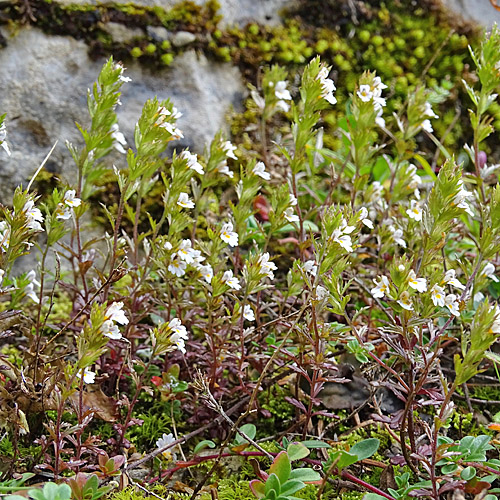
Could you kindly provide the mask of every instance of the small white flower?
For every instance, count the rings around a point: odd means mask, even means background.
[[[202,278],[209,284],[211,283],[213,276],[213,269],[209,264],[202,266],[198,269],[200,273]]]
[[[376,286],[375,287],[371,289],[371,294],[372,294],[374,298],[383,298],[387,293],[389,289],[390,285],[388,278],[385,276],[381,276],[379,281],[373,280]]]
[[[187,161],[188,168],[195,171],[201,175],[205,174],[203,166],[198,162],[198,159],[197,154],[191,154],[188,150],[184,150],[179,156]]]
[[[187,193],[183,192],[181,192],[177,201],[177,205],[178,205],[183,208],[194,208],[195,206],[194,202],[190,199]]]
[[[172,254],[172,260],[168,266],[168,271],[178,277],[180,277],[184,275],[185,274],[187,265],[185,261],[179,258],[178,258],[176,253]]]
[[[464,186],[462,179],[459,179],[458,185],[460,189],[458,193],[454,196],[453,202],[457,207],[465,210],[470,216],[474,216],[474,214],[466,200],[469,197],[473,196],[471,192],[467,191]]]
[[[169,322],[168,327],[172,332],[170,339],[175,346],[176,346],[178,350],[185,354],[186,353],[185,346],[185,342],[188,338],[188,334],[186,328],[182,324],[179,318],[174,318]]]
[[[259,161],[255,165],[252,170],[252,173],[264,179],[265,180],[270,180],[270,175],[265,169],[265,165],[263,162]]]
[[[260,266],[260,269],[261,273],[272,280],[274,279],[274,275],[273,270],[277,270],[277,266],[273,262],[269,260],[270,256],[268,252],[266,252],[260,256],[259,257],[258,262]]]
[[[369,85],[360,85],[360,87],[358,91],[357,92],[358,97],[364,102],[368,102],[373,99],[374,96]]]
[[[481,275],[486,277],[490,279],[495,282],[499,282],[498,278],[494,275],[495,270],[495,266],[491,263],[487,263],[483,269]]]
[[[411,269],[408,276],[408,283],[410,287],[416,290],[421,293],[425,292],[427,289],[427,283],[425,278],[417,278],[415,272]]]
[[[68,190],[65,194],[62,202],[58,204],[56,211],[56,218],[61,219],[67,220],[71,217],[72,209],[81,205],[81,199],[77,198],[75,190]]]
[[[317,77],[321,84],[322,90],[321,97],[323,98],[332,105],[336,104],[337,100],[334,96],[332,92],[336,90],[333,80],[329,79],[329,71],[327,67],[323,66],[320,70]]]
[[[416,221],[421,221],[422,219],[423,212],[417,200],[411,200],[410,204],[410,208],[406,210],[406,212],[410,218],[414,219]]]
[[[173,247],[171,243],[167,241],[164,244],[164,248],[169,251],[170,249],[171,251]]]
[[[287,88],[287,82],[285,81],[279,81],[276,83],[275,90],[275,95],[278,99],[283,100],[291,100],[292,98],[290,93],[288,89]]]
[[[118,327],[112,320],[108,319],[109,320],[105,320],[101,326],[100,331],[103,335],[113,340],[119,340],[123,337]]]
[[[173,434],[169,433],[168,436],[165,432],[156,442],[157,449],[163,448],[169,445],[175,441]],[[169,461],[176,461],[177,457],[173,450],[177,449],[177,445],[167,449],[162,452],[162,456]]]
[[[26,227],[33,230],[38,231],[44,231],[40,223],[43,222],[44,218],[40,210],[34,206],[34,200],[28,200],[25,204],[22,211],[26,217]]]
[[[113,144],[116,150],[123,154],[127,154],[127,152],[124,148],[127,144],[127,142],[123,134],[119,131],[119,127],[118,123],[114,123],[111,127],[111,137],[113,138],[114,142]]]
[[[445,301],[445,305],[454,316],[460,316],[459,305],[455,294],[450,294],[446,296]]]
[[[443,277],[442,283],[448,284],[453,286],[464,291],[465,287],[456,277],[456,273],[454,269],[449,269],[445,274],[444,279]]]
[[[95,381],[96,373],[92,371],[91,371],[89,367],[87,367],[83,370],[81,370],[75,375],[80,379],[81,379],[83,374],[83,379],[84,383],[89,384],[93,384]]]
[[[194,250],[192,247],[191,242],[189,239],[185,239],[181,241],[179,248],[177,251],[177,255],[188,264],[190,264],[194,262]]]
[[[184,138],[183,132],[173,124],[169,122],[165,122],[160,125],[161,128],[163,128],[169,132],[174,140]]]
[[[125,325],[129,323],[129,321],[125,314],[123,310],[124,302],[113,302],[107,309],[105,315],[105,319],[113,321],[118,323],[122,325]]]
[[[352,242],[351,237],[347,234],[342,234],[342,230],[340,229],[335,229],[331,237],[332,241],[337,243],[338,244],[348,252],[353,252]],[[351,228],[353,226],[347,226],[347,228]]]
[[[125,69],[121,63],[118,62],[114,64],[114,69],[116,70],[120,70],[120,73],[118,78],[121,82],[125,83],[133,81],[131,79],[131,78],[124,76],[123,73]]]
[[[224,141],[222,145],[222,148],[224,152],[225,152],[227,157],[237,160],[238,159],[234,152],[235,150],[236,152],[237,147],[233,145],[230,141]]]
[[[361,207],[361,208],[358,213],[358,217],[364,225],[373,230],[374,226],[373,221],[368,218],[368,211],[365,207]]]
[[[425,105],[424,116],[427,116],[433,118],[439,118],[439,116],[433,111],[432,106],[429,102],[426,102]]]
[[[413,310],[413,305],[409,294],[407,291],[403,291],[405,292],[402,292],[400,298],[397,302],[402,307],[407,310]]]
[[[314,260],[308,260],[303,264],[303,268],[305,272],[311,274],[312,276],[316,276],[318,267],[317,266]]]
[[[391,233],[391,237],[394,241],[395,243],[399,245],[403,248],[407,247],[406,243],[403,238],[403,231],[400,229],[396,229],[393,225],[389,225],[388,228]]]
[[[201,255],[201,251],[200,250],[192,249],[191,252],[191,256],[193,260],[193,262],[191,263],[194,268],[199,269],[201,266],[203,261],[205,261],[205,257]]]
[[[289,222],[291,223],[295,222],[299,222],[299,218],[298,216],[294,214],[294,209],[291,207],[289,207],[285,210],[284,215],[285,219]]]
[[[431,133],[433,132],[433,128],[431,123],[429,119],[424,119],[420,125],[425,132]]]
[[[329,291],[324,287],[320,285],[319,284],[316,288],[316,296],[318,300],[322,300],[328,297],[329,297]]]
[[[444,289],[440,286],[436,284],[431,288],[431,298],[435,306],[444,307],[445,303],[445,293]]]
[[[255,316],[253,311],[250,305],[249,306],[248,304],[244,306],[243,315],[244,318],[249,321],[255,321]]]
[[[379,97],[384,89],[389,88],[381,81],[381,77],[377,76],[375,76],[372,83],[371,90],[375,96]]]
[[[385,120],[383,117],[383,110],[380,106],[377,111],[377,115],[375,119],[375,122],[379,127],[384,128],[385,128],[386,124]]]
[[[478,292],[474,295],[473,300],[475,306],[481,303],[485,298],[484,294],[482,292]]]
[[[287,102],[283,100],[279,100],[276,104],[276,107],[282,111],[286,113],[290,110],[290,106]]]
[[[4,122],[0,127],[0,146],[4,149],[8,156],[10,156],[11,152],[7,142],[6,141],[7,130]]]
[[[28,280],[28,284],[24,287],[24,294],[36,303],[39,304],[40,300],[38,295],[34,290],[34,286],[40,286],[40,283],[36,279],[36,274],[34,270],[30,270],[26,275],[26,279]]]
[[[291,193],[289,193],[289,205],[292,206],[296,206],[297,204],[297,198]]]
[[[226,160],[224,160],[217,166],[216,170],[220,173],[226,175],[231,178],[235,177],[234,176],[234,172],[230,171]]]
[[[494,320],[490,329],[488,333],[496,335],[500,335],[500,309],[498,305],[494,305],[495,311],[495,315]]]
[[[230,222],[223,224],[222,229],[221,227],[220,237],[223,241],[227,243],[232,247],[234,247],[238,245],[238,235],[237,233],[233,231],[233,224]]]
[[[225,271],[222,278],[222,282],[231,288],[235,290],[240,290],[241,288],[238,278],[234,277],[232,269],[227,271]]]

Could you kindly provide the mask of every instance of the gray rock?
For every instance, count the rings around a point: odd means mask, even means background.
[[[103,25],[103,29],[112,37],[113,41],[120,43],[126,43],[130,42],[136,38],[140,38],[144,35],[143,31],[139,28],[130,28],[123,24],[113,22],[109,22]]]
[[[146,29],[147,35],[151,38],[157,41],[161,42],[169,39],[170,38],[170,34],[168,30],[164,27],[162,26],[148,26]]]
[[[498,11],[491,5],[490,0],[443,0],[443,4],[467,21],[474,21],[485,26],[485,27],[490,28],[496,23],[500,25],[500,11]]]
[[[35,29],[25,29],[10,41],[6,48],[0,50],[0,89],[0,113],[7,113],[7,138],[13,154],[9,157],[0,150],[0,202],[10,202],[14,186],[25,182],[34,172],[56,140],[60,141],[47,164],[46,169],[62,174],[68,180],[72,180],[75,172],[74,164],[64,145],[67,140],[78,146],[82,142],[75,121],[87,128],[89,119],[86,104],[86,92],[95,80],[104,61],[95,62],[89,59],[85,43],[66,37],[50,37]],[[225,115],[231,106],[239,107],[245,90],[238,70],[228,64],[216,64],[190,51],[176,59],[170,68],[154,73],[135,64],[124,73],[133,80],[123,86],[122,106],[117,109],[119,125],[130,145],[133,140],[133,130],[145,101],[157,95],[159,99],[170,98],[184,115],[177,124],[184,132],[185,140],[173,142],[173,147],[189,147],[200,153],[217,131],[225,125]],[[118,155],[109,161],[124,165],[124,158]]]
[[[172,45],[175,47],[182,47],[187,45],[195,41],[197,36],[192,33],[185,31],[180,31],[175,33],[174,33],[171,38]]]

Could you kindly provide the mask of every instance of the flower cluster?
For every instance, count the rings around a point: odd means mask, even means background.
[[[166,131],[170,133],[173,139],[182,139],[184,136],[182,130],[176,127],[174,123],[169,120],[175,121],[181,117],[182,117],[182,113],[178,111],[174,106],[171,111],[164,106],[159,106],[157,111],[158,117],[155,123],[155,125],[166,130]]]
[[[43,231],[41,224],[44,220],[44,218],[40,210],[36,208],[33,199],[29,199],[25,204],[22,211],[25,216],[26,220],[26,227],[32,230],[39,232]]]
[[[332,79],[328,78],[329,74],[329,70],[326,66],[322,66],[316,78],[320,81],[322,90],[321,97],[323,98],[332,105],[336,104],[337,100],[333,93],[336,89],[336,88]]]
[[[125,314],[123,310],[124,302],[113,302],[107,309],[105,314],[104,321],[100,329],[101,333],[107,337],[114,340],[118,340],[122,338],[122,335],[118,327],[115,323],[122,325],[127,325],[129,321]]]

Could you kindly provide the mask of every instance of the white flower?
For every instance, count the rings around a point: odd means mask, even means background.
[[[181,241],[179,248],[177,251],[177,255],[188,264],[190,264],[194,262],[194,250],[192,247],[191,242],[189,239],[185,239]]]
[[[379,281],[373,280],[376,286],[376,287],[372,288],[371,290],[371,294],[372,294],[374,298],[383,298],[387,293],[389,289],[390,285],[388,278],[385,276],[381,276]]]
[[[358,97],[364,102],[369,102],[374,96],[369,85],[360,85],[360,87],[358,91],[357,92]]]
[[[474,295],[473,300],[473,302],[475,306],[483,301],[485,298],[484,294],[482,292],[478,292]]]
[[[289,207],[285,210],[284,215],[285,219],[289,222],[294,223],[292,222],[297,222],[299,221],[299,217],[298,216],[294,214],[294,209],[291,207]]]
[[[231,270],[227,270],[229,271],[225,271],[222,278],[222,282],[231,288],[236,290],[240,290],[241,288],[238,278],[237,278],[233,276],[233,271]]]
[[[194,208],[195,206],[194,201],[190,200],[188,194],[184,192],[181,192],[177,201],[177,205],[178,205],[183,208]]]
[[[186,270],[187,265],[185,261],[178,258],[176,253],[175,253],[173,254],[172,255],[172,260],[168,266],[168,271],[178,277],[180,277],[184,275]]]
[[[421,221],[422,219],[423,212],[417,200],[411,200],[410,204],[410,208],[406,210],[406,212],[410,218],[414,219],[416,221]]]
[[[402,292],[400,298],[397,302],[400,305],[405,309],[408,310],[413,310],[413,305],[409,294],[407,291],[403,291],[405,292]]]
[[[305,272],[310,274],[314,276],[316,276],[318,267],[317,266],[314,260],[308,260],[303,264],[303,268]]]
[[[0,127],[0,145],[10,157],[11,153],[11,152],[7,142],[6,141],[7,130],[4,122]]]
[[[71,218],[72,209],[81,205],[81,199],[77,198],[75,190],[68,190],[65,194],[62,202],[58,204],[56,211],[56,218],[65,220]]]
[[[129,321],[125,314],[123,310],[123,306],[124,306],[123,302],[113,302],[107,309],[105,315],[105,319],[113,321],[118,323],[122,325],[125,325],[129,323]]]
[[[449,269],[445,274],[444,279],[443,277],[442,283],[443,283],[454,286],[459,289],[464,290],[465,286],[455,277],[456,273],[454,269]]]
[[[10,227],[6,221],[0,221],[0,249],[3,253],[4,252],[8,249],[10,242]]]
[[[324,287],[320,285],[319,284],[316,288],[316,296],[318,300],[322,300],[328,297],[329,297],[329,291]]]
[[[494,334],[496,335],[500,334],[500,309],[498,305],[495,305],[495,316],[491,327],[488,333]]]
[[[283,100],[290,100],[292,99],[291,95],[289,91],[286,87],[287,87],[287,82],[285,81],[279,81],[276,83],[275,90],[275,95],[278,99]]]
[[[158,449],[163,448],[176,441],[174,437],[170,432],[168,435],[165,433],[156,441],[156,445]],[[176,461],[177,457],[173,450],[177,448],[177,445],[167,449],[162,452],[162,456],[169,461]]]
[[[243,315],[244,318],[249,321],[253,321],[255,320],[255,316],[253,311],[250,305],[248,305],[248,304],[244,306]]]
[[[403,238],[403,232],[401,229],[397,229],[392,225],[388,225],[388,228],[391,233],[391,237],[394,241],[397,244],[404,248],[408,247],[407,246],[406,243]]]
[[[322,90],[321,96],[328,102],[333,105],[338,101],[333,95],[333,91],[337,89],[336,88],[333,81],[328,78],[329,74],[329,71],[327,67],[323,66],[320,70],[317,77],[321,84]]]
[[[297,204],[297,198],[291,193],[289,193],[289,205],[292,206],[296,206]]]
[[[30,270],[26,275],[26,279],[28,280],[28,284],[25,286],[24,291],[25,295],[35,302],[35,303],[39,304],[40,300],[34,289],[35,286],[40,286],[40,283],[36,279],[36,274],[34,270]]]
[[[165,122],[160,125],[161,128],[163,128],[169,132],[174,140],[177,139],[182,139],[184,136],[182,130],[181,130],[171,123],[169,122]]]
[[[264,275],[272,280],[274,279],[274,275],[273,270],[277,270],[277,266],[273,262],[269,260],[270,256],[268,252],[266,252],[259,256],[258,262],[260,266],[260,272]]]
[[[183,115],[183,113],[179,111],[178,110],[174,105],[172,108],[171,116],[176,120],[182,117]]]
[[[371,90],[375,96],[379,97],[384,89],[388,88],[381,80],[380,76],[375,76],[372,83]]]
[[[431,133],[433,132],[433,128],[431,123],[429,119],[424,119],[420,125],[425,132]]]
[[[211,283],[213,276],[213,269],[209,264],[202,266],[198,269],[203,279],[209,284]]]
[[[258,176],[259,176],[265,180],[270,180],[270,175],[265,169],[265,165],[263,162],[259,161],[252,169],[252,173]]]
[[[238,159],[234,152],[235,150],[236,152],[237,147],[233,145],[230,141],[224,141],[222,145],[222,148],[224,152],[225,152],[227,157],[237,160]]]
[[[445,301],[445,305],[454,316],[460,316],[459,305],[458,301],[456,299],[456,295],[454,294],[450,294],[446,296]]]
[[[427,283],[425,278],[417,278],[415,272],[411,269],[408,276],[408,283],[410,287],[416,290],[421,293],[425,292],[427,289]]]
[[[343,229],[335,229],[331,237],[332,241],[338,244],[348,252],[352,252],[353,250],[351,237],[347,234],[342,234],[346,232],[348,233],[353,232],[349,229],[354,227],[352,226],[347,226]]]
[[[486,277],[494,281],[495,282],[499,282],[498,278],[494,275],[495,270],[495,266],[491,263],[487,263],[483,269],[481,275]]]
[[[187,161],[187,164],[190,169],[195,171],[201,175],[205,174],[203,166],[198,162],[197,154],[191,154],[188,150],[184,150],[179,156]]]
[[[431,298],[435,306],[444,307],[445,303],[445,293],[444,289],[440,286],[436,284],[431,288]]]
[[[424,116],[427,116],[433,118],[439,118],[439,116],[433,111],[432,106],[429,102],[426,102],[425,105]]]
[[[117,325],[111,320],[105,320],[101,326],[100,331],[103,335],[113,340],[119,340],[123,337]]]
[[[460,189],[458,193],[454,196],[453,202],[457,207],[465,210],[470,216],[475,216],[471,209],[469,204],[465,201],[468,197],[472,196],[472,193],[466,190],[463,183],[463,179],[459,179],[458,185]]]
[[[30,199],[25,204],[22,211],[26,217],[26,227],[33,230],[38,231],[44,231],[40,223],[44,220],[43,216],[40,210],[34,206],[34,201]]]
[[[372,229],[374,228],[373,222],[368,218],[368,211],[365,207],[361,207],[361,208],[358,213],[358,217],[364,225]]]
[[[113,144],[116,150],[123,154],[127,153],[125,149],[124,148],[127,144],[127,142],[123,134],[119,131],[119,127],[118,123],[114,123],[111,127],[111,136],[114,140]]]
[[[173,318],[169,323],[168,328],[173,332],[170,337],[170,339],[176,346],[178,350],[185,354],[186,352],[185,347],[185,343],[184,341],[188,339],[188,334],[186,329],[178,318]]]
[[[287,102],[283,100],[279,100],[276,104],[276,107],[286,113],[289,111],[290,107],[290,106]]]
[[[80,379],[81,379],[83,373],[83,379],[84,383],[89,384],[93,384],[95,381],[96,373],[92,371],[91,371],[89,367],[87,367],[83,370],[81,370],[75,375]]]
[[[377,111],[377,115],[375,119],[375,122],[379,127],[384,128],[385,128],[386,124],[385,120],[383,117],[383,110],[381,106]]]
[[[193,262],[191,263],[194,268],[199,269],[201,266],[201,262],[205,261],[205,257],[201,255],[201,251],[200,250],[192,249],[191,252],[191,256],[193,260]]]
[[[170,249],[171,251],[173,247],[171,243],[167,241],[164,244],[164,248],[169,251]]]
[[[234,247],[238,245],[238,235],[237,233],[233,231],[233,224],[230,222],[223,224],[222,229],[221,227],[220,237],[223,241],[227,243],[232,247]]]
[[[219,173],[226,175],[231,178],[235,177],[234,176],[234,172],[230,171],[226,160],[225,160],[220,163],[219,164],[216,169]]]
[[[121,82],[126,83],[132,81],[131,78],[123,76],[123,73],[125,69],[121,63],[118,62],[114,64],[114,69],[116,70],[120,70],[120,73],[118,78]]]

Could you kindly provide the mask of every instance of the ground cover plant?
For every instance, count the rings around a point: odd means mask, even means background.
[[[82,144],[66,144],[75,162],[75,182],[63,178],[51,192],[33,191],[44,164],[0,211],[1,336],[0,367],[2,480],[0,490],[14,500],[23,494],[35,499],[131,499],[139,494],[165,498],[262,498],[266,499],[329,498],[404,499],[415,496],[439,499],[449,494],[494,499],[500,470],[495,412],[480,419],[472,404],[485,402],[474,388],[494,390],[500,317],[496,271],[500,246],[500,191],[497,168],[482,147],[494,130],[490,113],[500,85],[500,31],[495,28],[470,53],[475,69],[462,83],[469,98],[471,143],[446,147],[432,133],[439,118],[433,108],[446,97],[441,91],[418,86],[389,121],[386,97],[390,91],[375,72],[362,73],[342,110],[334,150],[325,145],[321,114],[338,105],[329,67],[315,56],[303,70],[296,92],[284,67],[264,67],[261,81],[250,92],[259,115],[260,142],[241,149],[220,132],[201,156],[184,149],[165,156],[166,147],[184,135],[176,124],[181,112],[169,101],[148,100],[136,125],[133,144],[128,144],[118,127],[115,110],[128,79],[124,65],[109,58],[87,97],[89,115],[78,124]],[[107,219],[104,236],[90,237],[87,214],[99,197],[103,176],[112,176],[120,194],[116,203],[101,207]],[[422,133],[434,140],[440,154],[435,168],[418,146]],[[28,253],[39,260],[31,272],[19,273],[16,263]],[[9,155],[8,116],[0,120],[2,154]],[[152,192],[162,203],[149,211]],[[327,391],[334,391],[333,404],[326,404]],[[458,154],[469,156],[466,169]]]

